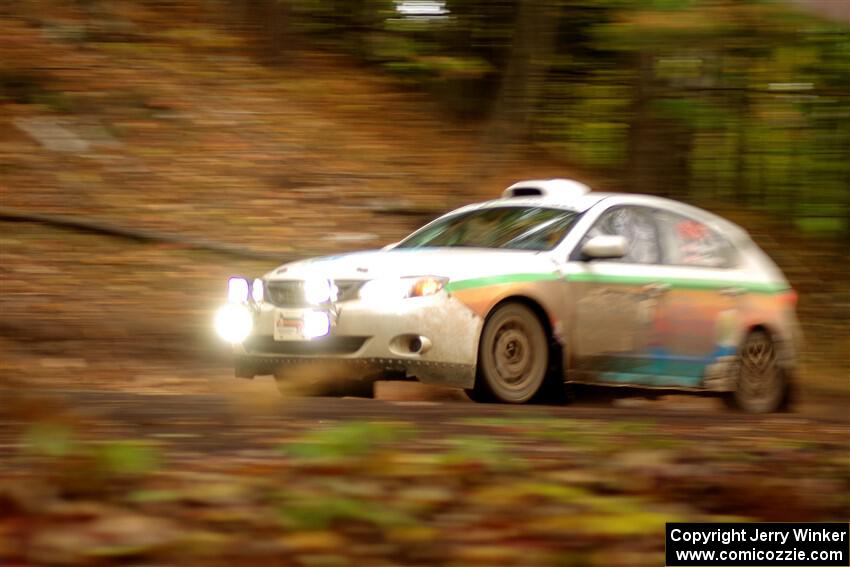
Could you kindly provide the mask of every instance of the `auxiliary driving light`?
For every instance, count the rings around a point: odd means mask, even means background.
[[[264,282],[262,279],[258,278],[253,280],[251,291],[252,300],[256,303],[262,303],[264,299]]]
[[[216,313],[214,323],[215,329],[218,335],[224,340],[231,343],[242,343],[250,334],[253,327],[253,316],[249,309],[241,305],[231,303],[221,307]]]
[[[247,302],[249,295],[249,285],[246,279],[239,277],[231,277],[228,281],[228,302],[234,304]]]
[[[302,332],[305,337],[311,339],[325,336],[329,334],[330,330],[330,318],[328,313],[323,311],[309,311],[304,314]]]

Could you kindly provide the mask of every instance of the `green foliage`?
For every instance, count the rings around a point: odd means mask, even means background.
[[[287,503],[280,508],[279,514],[282,524],[290,529],[303,530],[311,530],[326,529],[336,522],[352,521],[363,522],[386,527],[413,524],[412,518],[403,513],[392,509],[381,503],[332,495],[312,497],[308,499],[296,499]]]
[[[181,492],[174,490],[152,489],[143,489],[128,494],[127,501],[138,504],[156,504],[178,502],[183,496]]]
[[[71,430],[61,425],[50,423],[39,423],[32,426],[24,435],[23,441],[26,451],[33,455],[56,458],[66,457],[76,452],[79,448]]]
[[[141,441],[130,440],[110,441],[94,444],[81,442],[73,430],[68,427],[51,423],[40,423],[34,425],[24,433],[22,440],[25,454],[33,458],[45,461],[50,471],[77,487],[87,483],[141,477],[153,472],[161,467],[161,456],[156,449]]]
[[[499,440],[481,436],[460,436],[445,440],[448,449],[443,458],[445,464],[452,465],[464,465],[468,464],[477,465],[496,471],[508,472],[521,470],[527,467],[527,463],[517,455],[511,453]]]
[[[313,460],[331,460],[352,458],[365,456],[376,450],[379,446],[402,440],[410,434],[408,425],[376,422],[345,422],[329,428],[312,432],[293,443],[281,446],[280,450],[285,454],[298,459]]]
[[[140,442],[128,440],[126,441],[115,441],[96,446],[93,450],[97,468],[110,476],[134,476],[147,474],[157,469],[160,464],[160,456],[153,448]]]
[[[731,124],[735,117],[721,106],[696,99],[683,97],[681,98],[663,98],[655,101],[652,110],[656,116],[677,121],[691,128],[708,131],[715,130],[722,130],[724,124]]]
[[[690,9],[695,7],[699,0],[649,0],[644,4],[644,9],[651,9],[663,11],[677,11]]]

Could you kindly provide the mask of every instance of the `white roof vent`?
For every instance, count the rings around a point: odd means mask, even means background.
[[[503,193],[503,198],[534,197],[548,198],[563,201],[574,199],[586,194],[591,191],[590,187],[582,183],[573,180],[557,179],[539,180],[528,180],[517,182],[506,189]]]

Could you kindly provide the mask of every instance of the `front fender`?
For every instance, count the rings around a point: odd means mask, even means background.
[[[450,282],[447,286],[447,291],[484,320],[485,320],[496,306],[507,299],[514,297],[526,299],[538,304],[547,315],[550,327],[554,332],[556,340],[563,343],[560,331],[564,326],[561,319],[565,312],[564,297],[564,283],[562,277],[556,273],[544,274],[519,274]]]

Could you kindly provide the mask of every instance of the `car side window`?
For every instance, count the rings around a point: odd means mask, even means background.
[[[657,226],[650,210],[643,207],[624,206],[612,208],[601,215],[583,238],[579,248],[591,238],[601,235],[612,235],[623,236],[629,245],[625,257],[613,261],[643,264],[656,264],[661,262],[661,253],[659,243]]]
[[[736,254],[734,247],[728,240],[704,223],[676,213],[658,210],[655,214],[660,231],[664,252],[664,263],[672,265],[719,268],[731,268],[735,263]]]

